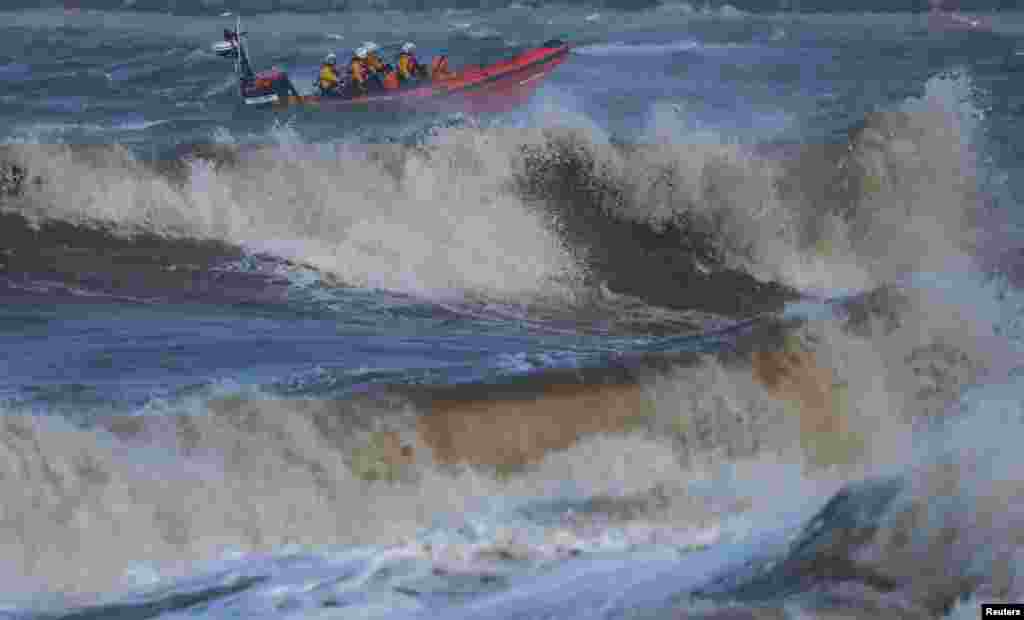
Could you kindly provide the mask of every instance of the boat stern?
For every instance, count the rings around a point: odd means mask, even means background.
[[[299,96],[299,94],[284,71],[275,68],[257,73],[252,78],[240,77],[240,93],[245,105],[266,105],[282,103]]]

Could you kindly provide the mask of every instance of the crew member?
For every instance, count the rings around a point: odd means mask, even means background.
[[[356,49],[350,62],[350,70],[351,78],[350,82],[354,95],[365,95],[368,89],[367,85],[368,79],[368,69],[366,65],[367,52],[365,48],[361,47]]]
[[[416,45],[411,42],[406,42],[402,47],[398,59],[398,76],[404,82],[423,77],[426,72],[424,68],[418,61],[415,55]]]
[[[337,71],[337,59],[335,53],[329,53],[320,68],[318,85],[322,93],[327,94],[336,94],[340,83]]]
[[[378,53],[380,49],[379,45],[372,41],[364,42],[363,48],[365,48],[367,52],[366,63],[371,75],[375,73],[383,73],[385,70],[385,64],[381,59]]]
[[[370,92],[378,91],[385,88],[384,79],[391,68],[383,62],[378,53],[381,48],[375,42],[369,41],[362,46],[366,49],[367,54],[365,62],[367,68],[368,78],[367,85]]]

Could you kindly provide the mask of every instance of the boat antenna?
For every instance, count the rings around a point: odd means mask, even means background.
[[[236,18],[236,36],[238,40],[239,50],[237,61],[236,70],[240,78],[244,80],[248,79],[252,79],[254,75],[246,47],[244,43],[244,39],[246,34],[242,31],[240,14]]]
[[[242,44],[240,30],[241,32],[240,23],[240,14],[236,18],[236,22],[235,37],[237,40],[239,48],[239,53],[235,57],[235,63],[236,75],[241,76],[241,71],[240,60],[242,52]]]

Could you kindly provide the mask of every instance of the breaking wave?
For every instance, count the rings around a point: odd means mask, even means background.
[[[471,291],[498,297],[537,294],[557,290],[559,280],[572,275],[573,265],[556,238],[544,229],[537,215],[501,190],[508,156],[502,149],[474,148],[474,141],[486,142],[488,136],[454,133],[430,152],[370,151],[343,147],[327,150],[298,143],[233,154],[231,163],[194,159],[181,163],[181,176],[173,180],[147,168],[124,149],[103,147],[85,152],[62,146],[14,147],[11,152],[18,165],[44,181],[30,187],[18,212],[31,218],[53,218],[82,224],[97,223],[125,233],[145,231],[167,236],[214,239],[300,261],[336,275],[350,285],[408,291],[441,298],[453,291]]]
[[[6,547],[0,566],[8,590],[22,593],[39,611],[99,601],[89,593],[144,588],[167,608],[206,579],[212,611],[245,608],[254,616],[279,614],[283,604],[300,608],[378,604],[396,610],[425,611],[424,591],[456,604],[460,594],[480,597],[507,587],[523,567],[559,569],[575,558],[599,560],[605,554],[667,552],[676,588],[693,587],[693,609],[722,604],[775,604],[782,596],[807,595],[787,603],[813,606],[822,592],[842,602],[924,614],[944,613],[964,595],[1013,599],[1024,593],[1015,562],[999,545],[1020,526],[1019,485],[997,472],[1013,471],[1013,453],[998,442],[1021,420],[1011,371],[1020,356],[963,302],[939,290],[886,290],[846,304],[838,316],[754,329],[726,352],[604,370],[550,374],[513,383],[467,387],[390,389],[344,400],[283,400],[245,391],[154,406],[138,415],[109,417],[84,426],[59,417],[5,413],[0,432],[0,485],[4,486]],[[746,569],[713,554],[679,565],[680,557],[735,545],[803,522],[811,539],[832,536],[846,546],[758,546]],[[575,581],[574,589],[536,599],[519,590],[505,614],[534,605],[565,610],[564,617],[586,617],[568,606],[587,581]],[[815,520],[813,513],[845,484],[878,477],[896,482],[851,486]],[[995,299],[991,283],[964,281],[975,299]],[[922,569],[941,565],[948,569],[933,579],[919,580]],[[41,592],[65,592],[65,600],[42,597]],[[383,598],[364,600],[382,585]],[[549,591],[551,574],[535,586]]]
[[[982,222],[972,141],[978,139],[978,111],[969,104],[970,84],[963,76],[930,79],[923,97],[892,111],[875,114],[850,131],[850,141],[834,145],[798,145],[787,152],[731,142],[709,131],[693,132],[670,104],[655,107],[645,143],[613,145],[586,128],[568,126],[514,130],[474,125],[437,128],[418,145],[307,144],[283,127],[275,144],[242,148],[222,131],[220,144],[197,148],[174,160],[148,164],[123,147],[16,144],[5,147],[9,186],[3,209],[33,222],[56,221],[102,228],[122,237],[142,233],[171,238],[218,241],[314,267],[346,285],[405,292],[437,300],[484,299],[509,303],[572,306],[601,289],[669,307],[688,307],[683,295],[705,287],[708,311],[736,315],[768,308],[793,291],[818,292],[872,289],[919,270],[941,270],[946,263],[971,259]]]

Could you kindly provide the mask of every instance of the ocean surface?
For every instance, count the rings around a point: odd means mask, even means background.
[[[444,51],[454,67],[496,61],[557,36],[573,50],[523,108],[490,115],[243,109],[230,63],[210,50],[238,11],[218,4],[91,8],[84,2],[0,14],[0,619],[264,618],[619,619],[976,618],[979,602],[1024,602],[1024,392],[1020,286],[1024,286],[1024,12],[987,12],[973,27],[925,13],[829,13],[664,4],[641,10],[528,3],[480,9],[293,11],[280,4],[243,14],[253,64],[283,69],[307,93],[321,58],[373,39],[389,53],[411,39],[424,59]]]

